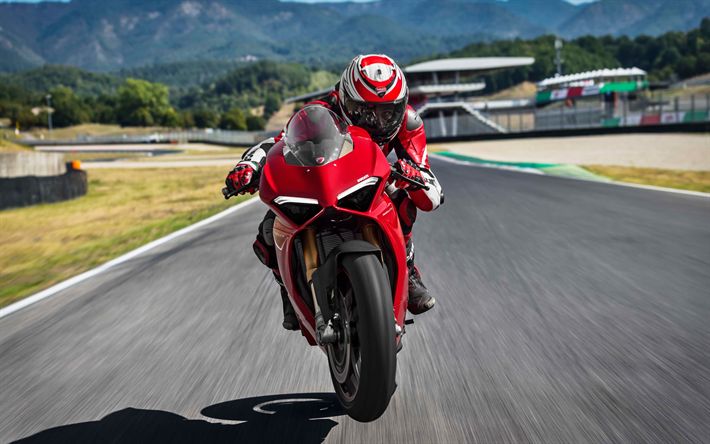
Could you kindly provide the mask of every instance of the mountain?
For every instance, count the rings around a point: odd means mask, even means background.
[[[524,18],[536,25],[548,29],[555,29],[563,22],[571,17],[579,8],[563,0],[508,0],[504,5],[511,13]]]
[[[574,6],[562,0],[387,0],[364,3],[342,2],[312,4],[264,0],[73,0],[68,3],[40,3],[32,4],[0,3],[0,71],[11,71],[44,64],[66,64],[97,71],[106,71],[189,61],[219,61],[231,63],[255,58],[302,62],[320,66],[340,66],[357,52],[385,52],[404,62],[430,54],[447,52],[476,41],[532,37],[552,33],[573,36],[584,34],[661,33],[671,29],[684,30],[697,25],[701,17],[710,14],[709,0],[601,0],[595,3]]]
[[[560,25],[558,29],[562,35],[569,37],[579,36],[588,34],[633,35],[647,34],[656,35],[673,30],[688,30],[697,25],[703,17],[710,16],[710,0],[602,0],[582,7],[571,17]]]

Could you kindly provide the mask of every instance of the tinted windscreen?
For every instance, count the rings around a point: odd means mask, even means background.
[[[345,145],[350,145],[349,137],[346,130],[348,126],[334,113],[321,105],[309,105],[297,112],[291,119],[286,129],[284,137],[284,155],[287,163],[304,166],[320,166],[325,165],[339,158]]]

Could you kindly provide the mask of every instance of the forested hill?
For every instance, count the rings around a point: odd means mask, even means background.
[[[134,125],[157,124],[172,126],[222,126],[226,128],[245,128],[249,117],[253,129],[263,124],[263,120],[277,110],[284,98],[328,87],[335,83],[342,64],[329,71],[294,63],[259,61],[234,63],[229,62],[157,64],[142,68],[117,71],[111,74],[91,72],[68,66],[46,66],[19,73],[0,75],[0,116],[21,122],[23,127],[44,124],[44,119],[32,115],[30,110],[43,104],[48,93],[54,97],[53,106],[58,109],[58,125],[93,121]],[[595,69],[634,66],[647,70],[652,80],[676,80],[710,72],[710,17],[702,20],[700,27],[687,32],[671,32],[655,37],[599,37],[587,36],[565,41],[563,50],[564,70],[569,73]],[[536,60],[533,66],[503,71],[485,79],[490,92],[525,81],[538,81],[554,74],[554,37],[549,35],[526,40],[518,39],[473,44],[452,52],[429,57],[533,56]],[[142,96],[137,103],[163,103],[162,108],[153,115],[145,110],[128,114],[120,102]],[[72,112],[59,113],[59,105]]]
[[[531,37],[554,33],[567,37],[582,35],[660,34],[670,30],[686,30],[697,24],[699,18],[710,15],[710,0],[602,0],[576,7],[563,0],[386,0],[363,3],[301,3],[272,0],[73,0],[68,3],[0,3],[0,71],[20,70],[47,63],[78,66],[87,69],[105,71],[148,65],[200,60],[238,61],[256,58],[305,62],[309,65],[333,66],[361,52],[385,52],[402,61],[455,49],[475,41]]]
[[[683,79],[710,72],[710,18],[705,18],[700,21],[700,26],[687,32],[669,32],[656,37],[643,36],[631,37],[623,36],[619,37],[607,36],[598,37],[584,36],[565,41],[562,54],[564,59],[563,69],[564,73],[574,73],[603,68],[628,67],[637,67],[648,71],[650,80],[663,81],[672,81]],[[501,56],[530,56],[535,58],[535,62],[532,66],[505,71],[486,77],[487,91],[493,91],[509,87],[524,81],[536,82],[554,75],[556,71],[555,63],[554,36],[549,35],[527,40],[518,39],[472,44],[452,52],[431,57],[478,57]]]

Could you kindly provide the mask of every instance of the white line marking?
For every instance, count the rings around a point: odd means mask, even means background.
[[[533,168],[511,167],[497,165],[493,164],[473,162],[450,158],[432,153],[430,156],[443,161],[460,165],[499,169],[546,176],[556,178],[581,181],[594,183],[611,185],[664,192],[671,193],[695,196],[695,197],[710,198],[710,193],[661,187],[648,185],[626,183],[611,180],[607,181],[601,181],[590,179],[551,175]]]
[[[111,268],[128,261],[148,251],[223,218],[252,204],[261,200],[257,197],[255,197],[238,204],[208,218],[186,227],[149,243],[127,253],[104,264],[61,282],[49,288],[27,297],[4,308],[0,309],[0,319],[49,297],[59,292],[99,274]]]

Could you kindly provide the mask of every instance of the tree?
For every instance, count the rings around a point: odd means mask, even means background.
[[[187,129],[192,128],[196,126],[194,117],[192,112],[190,111],[183,111],[179,113],[180,121],[180,126]]]
[[[67,87],[61,86],[51,90],[51,104],[54,111],[52,115],[53,125],[57,127],[65,127],[88,122],[92,120],[92,113],[86,104],[74,94],[73,90]]]
[[[219,126],[221,129],[234,130],[247,130],[247,120],[242,110],[238,108],[234,108],[223,114]]]
[[[264,115],[269,117],[279,110],[281,106],[281,101],[279,97],[273,93],[269,93],[266,98],[264,105]]]
[[[246,120],[246,124],[247,130],[252,131],[259,131],[264,130],[266,122],[261,116],[250,115]]]
[[[194,125],[199,128],[214,128],[218,126],[220,120],[218,114],[212,110],[204,108],[194,110],[193,115],[194,121]]]
[[[120,124],[126,126],[139,126],[166,125],[174,122],[175,112],[169,102],[169,94],[167,86],[142,80],[128,78],[118,90],[117,103],[117,119]]]

